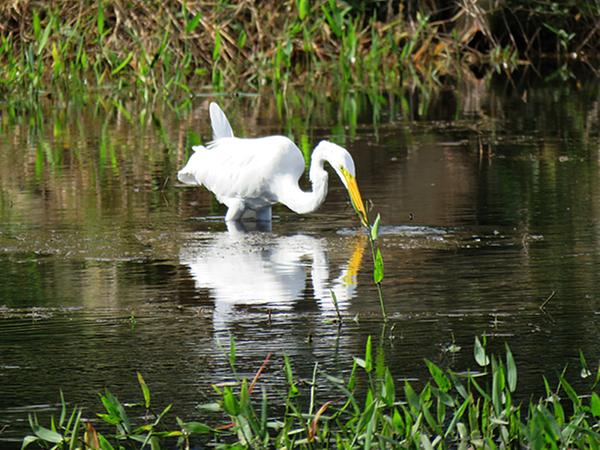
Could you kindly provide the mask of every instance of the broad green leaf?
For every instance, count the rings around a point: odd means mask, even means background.
[[[502,392],[504,388],[505,384],[504,368],[501,363],[499,364],[495,364],[495,357],[494,359],[493,369],[492,386],[492,403],[496,411],[496,415],[500,415],[502,404]]]
[[[404,390],[406,399],[411,407],[412,411],[420,411],[421,405],[419,399],[419,398],[412,387],[408,381],[405,381]]]
[[[488,365],[490,362],[489,358],[486,354],[486,352],[484,348],[478,338],[479,337],[475,337],[474,357],[477,363],[478,364],[483,367]]]
[[[39,440],[39,438],[35,436],[29,435],[23,439],[22,447],[21,445],[21,450],[25,449],[27,447],[31,444]]]
[[[100,449],[103,450],[114,450],[113,446],[102,434],[98,433],[97,435],[98,437],[98,441],[100,445]]]
[[[374,282],[377,284],[381,283],[384,277],[384,271],[383,260],[380,249],[378,247],[376,254],[376,258],[374,268]]]
[[[59,433],[46,428],[39,425],[35,425],[32,430],[39,439],[43,441],[57,444],[63,441],[63,436]]]
[[[385,370],[384,381],[382,384],[382,397],[387,406],[392,406],[395,400],[395,386],[393,378],[387,366]]]
[[[442,392],[448,392],[451,388],[451,382],[441,369],[435,364],[429,360],[425,360],[425,361],[430,373],[435,381],[437,385]]]
[[[198,408],[204,411],[213,412],[218,412],[222,411],[222,408],[220,404],[216,402],[211,402],[213,403],[208,403],[199,405]]]
[[[104,1],[100,0],[98,2],[97,24],[98,37],[101,38],[104,32],[104,15],[103,2]]]
[[[371,336],[368,336],[366,345],[365,354],[365,364],[364,368],[367,373],[369,373],[373,370],[373,366],[372,349]]]
[[[507,376],[508,384],[510,392],[514,392],[516,388],[517,384],[517,370],[514,358],[508,344],[506,344],[506,360]]]
[[[593,392],[591,398],[591,410],[594,417],[600,417],[600,398],[597,393]]]
[[[39,40],[41,32],[41,24],[39,14],[37,10],[33,10],[33,22],[34,36],[36,40]]]
[[[129,419],[123,406],[116,396],[113,395],[110,391],[106,390],[104,394],[100,394],[101,400],[108,414],[96,414],[101,418],[107,422],[115,425],[120,424],[122,425],[125,431],[129,433],[131,430]]]
[[[298,11],[298,15],[300,20],[304,20],[304,18],[308,15],[309,7],[309,0],[299,0],[297,1]]]
[[[217,60],[218,59],[220,55],[221,43],[221,36],[219,31],[216,32],[214,47],[212,57],[213,62]]]
[[[366,367],[366,363],[364,359],[356,357],[354,358],[355,364],[364,369]]]
[[[223,391],[223,407],[225,412],[232,416],[237,416],[239,413],[239,405],[237,400],[234,395],[232,390],[228,387],[225,387]]]
[[[397,408],[394,408],[394,411],[392,417],[392,424],[394,425],[395,429],[400,431],[401,432],[404,428],[404,422],[402,418],[402,416],[399,412]]]
[[[560,384],[571,400],[575,408],[578,409],[581,405],[581,400],[572,386],[567,381],[562,374],[559,379],[560,379]]]
[[[137,376],[140,387],[141,387],[144,399],[144,402],[146,409],[150,408],[150,402],[151,398],[150,395],[150,391],[141,373],[137,371]]]

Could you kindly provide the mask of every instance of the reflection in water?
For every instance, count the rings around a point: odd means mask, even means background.
[[[240,224],[230,224],[228,232],[204,235],[204,239],[191,241],[180,250],[180,262],[188,266],[198,289],[209,289],[215,303],[213,323],[216,330],[225,328],[235,318],[237,306],[264,305],[281,310],[292,309],[308,286],[323,315],[335,314],[334,294],[340,311],[347,309],[350,300],[355,296],[357,284],[357,273],[360,266],[365,246],[364,235],[344,242],[353,247],[351,258],[340,268],[338,277],[331,279],[326,239],[304,235],[281,236],[258,232],[245,232],[236,226]]]
[[[116,106],[110,102],[82,105],[48,103],[36,118],[0,107],[0,444],[27,433],[27,412],[41,403],[53,407],[61,388],[68,400],[96,411],[97,391],[108,385],[128,400],[140,398],[134,372],[146,375],[158,404],[176,403],[180,417],[203,420],[194,406],[211,391],[209,383],[226,380],[231,374],[217,341],[231,334],[238,340],[239,370],[254,374],[268,351],[289,354],[301,378],[311,377],[315,360],[332,375],[352,367],[352,356],[361,356],[367,335],[379,335],[379,309],[368,262],[363,263],[360,284],[355,281],[364,246],[352,230],[357,226],[341,184],[334,185],[320,213],[299,218],[284,208],[275,208],[274,236],[269,230],[224,230],[224,223],[205,218],[225,213],[206,191],[178,189],[174,176],[198,138],[191,130],[204,121],[208,98],[194,97],[191,110],[145,109],[131,101]],[[580,348],[589,361],[597,361],[600,320],[600,105],[598,80],[530,86],[514,78],[515,83],[494,86],[494,80],[468,80],[456,91],[441,90],[425,96],[411,90],[383,95],[286,93],[285,101],[275,103],[272,95],[223,98],[223,106],[237,113],[231,124],[245,136],[283,133],[292,137],[308,153],[310,142],[331,138],[349,147],[361,168],[359,184],[384,220],[380,230],[385,263],[384,291],[391,322],[385,356],[395,378],[427,378],[422,358],[447,362],[457,371],[472,367],[472,337],[485,332],[498,350],[507,341],[518,359],[520,388],[529,393],[539,388],[541,375],[559,373],[566,364],[577,371]],[[359,317],[357,321],[346,320],[340,331],[327,320],[335,316],[329,288],[335,292],[346,317]],[[439,349],[454,341],[464,349],[449,361]],[[538,306],[554,292],[543,313]],[[274,311],[269,325],[267,309]]]

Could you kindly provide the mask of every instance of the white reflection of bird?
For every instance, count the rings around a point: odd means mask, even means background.
[[[355,205],[358,200],[362,203],[355,179],[355,166],[351,155],[342,147],[327,141],[321,141],[312,153],[309,177],[312,184],[312,191],[306,192],[300,189],[298,182],[305,168],[305,163],[302,153],[291,140],[283,136],[272,136],[252,139],[234,137],[231,127],[225,115],[216,103],[211,103],[209,108],[214,140],[206,146],[193,146],[194,153],[183,169],[178,172],[178,179],[185,184],[196,185],[203,185],[215,194],[218,201],[226,205],[228,209],[225,220],[232,221],[255,215],[257,220],[271,221],[271,206],[276,203],[281,203],[297,213],[302,214],[313,212],[324,202],[327,192],[328,174],[324,168],[325,161],[331,165],[342,181]]]
[[[207,237],[196,234],[180,251],[180,263],[187,265],[198,289],[209,289],[214,302],[214,324],[217,329],[226,328],[226,324],[237,318],[236,307],[265,305],[280,310],[289,310],[308,292],[312,292],[322,314],[327,315],[336,311],[331,297],[336,297],[340,309],[345,310],[356,293],[358,272],[364,251],[364,239],[348,240],[344,246],[335,248],[336,257],[351,250],[353,255],[340,268],[339,277],[330,279],[330,272],[327,241],[307,235],[277,236],[270,233],[243,233],[231,229],[225,233],[209,233]]]

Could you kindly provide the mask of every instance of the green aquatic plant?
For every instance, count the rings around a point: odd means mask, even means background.
[[[83,409],[77,406],[69,408],[61,391],[61,406],[58,418],[52,417],[48,427],[41,426],[35,414],[29,416],[29,422],[32,434],[25,437],[22,444],[22,449],[33,446],[55,449],[90,449],[113,450],[117,448],[160,448],[160,443],[166,439],[176,439],[178,448],[189,448],[190,435],[214,432],[211,428],[196,422],[185,422],[178,418],[176,419],[177,427],[172,429],[164,425],[165,418],[172,409],[171,403],[158,412],[154,410],[151,400],[151,393],[142,375],[138,372],[137,377],[142,395],[142,401],[135,403],[123,403],[108,389],[98,394],[104,410],[95,416],[103,422],[98,424],[95,420],[83,418]],[[143,414],[135,414],[136,419],[142,418],[140,423],[136,423],[127,410],[142,410]],[[113,432],[102,432],[97,430],[101,427],[113,427]]]
[[[474,355],[478,369],[461,372],[442,367],[429,360],[424,361],[430,377],[418,388],[407,380],[399,384],[386,364],[381,343],[375,348],[370,337],[366,341],[364,356],[354,358],[350,374],[342,377],[323,372],[315,362],[311,379],[303,382],[295,376],[290,358],[283,354],[282,363],[284,390],[277,395],[260,379],[272,356],[267,356],[252,380],[234,374],[235,381],[213,386],[216,399],[199,407],[214,425],[175,418],[176,426],[165,426],[171,412],[171,404],[157,413],[152,410],[150,391],[142,376],[137,374],[143,400],[133,404],[122,403],[107,390],[99,395],[105,412],[96,415],[114,432],[99,432],[100,425],[85,419],[80,408],[75,407],[70,414],[62,395],[60,417],[52,419],[49,427],[42,427],[35,416],[30,417],[31,435],[24,438],[23,448],[33,445],[43,448],[159,448],[163,446],[182,448],[208,443],[222,449],[271,448],[304,449],[331,448],[349,449],[362,448],[406,448],[441,449],[496,448],[501,449],[600,448],[600,398],[596,391],[600,381],[600,365],[594,376],[590,375],[590,395],[578,394],[562,373],[554,389],[544,377],[545,397],[525,403],[515,400],[518,384],[517,365],[510,349],[506,345],[503,357],[488,353],[485,340],[475,339]],[[128,410],[134,407],[146,411],[142,424],[134,425]],[[230,344],[229,362],[235,367],[235,345]]]
[[[362,226],[366,229],[373,260],[373,280],[377,289],[381,313],[384,321],[388,320],[386,312],[382,286],[382,282],[384,278],[384,267],[382,255],[378,240],[379,236],[379,230],[381,218],[379,214],[373,223],[370,223],[367,211],[365,207],[355,179],[348,171],[342,168],[342,172],[348,183],[348,188],[352,205],[360,220]]]
[[[490,10],[459,2],[450,7],[435,1],[409,8],[401,4],[388,4],[387,10],[376,2],[344,2],[339,0],[262,2],[259,11],[254,1],[219,1],[214,6],[197,0],[182,2],[147,2],[136,0],[127,8],[118,0],[96,0],[83,8],[78,0],[66,0],[61,2],[4,2],[0,7],[0,93],[13,101],[42,97],[59,90],[63,93],[109,87],[114,94],[129,95],[138,94],[148,102],[156,92],[167,98],[187,96],[200,90],[255,91],[267,84],[286,90],[292,84],[314,84],[315,80],[323,80],[352,89],[393,88],[421,80],[436,82],[443,76],[455,76],[469,66],[509,71],[521,64],[530,63],[535,52],[545,55],[548,50],[594,65],[588,56],[598,49],[597,28],[598,5],[573,0],[568,6],[535,1],[528,4],[512,1]]]

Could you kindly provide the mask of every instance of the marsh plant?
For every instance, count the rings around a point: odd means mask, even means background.
[[[13,1],[0,3],[0,94],[12,99],[46,96],[51,92],[73,93],[106,87],[148,99],[158,92],[167,95],[189,95],[200,90],[255,91],[268,83],[286,89],[289,84],[312,84],[317,80],[328,80],[335,84],[362,89],[366,86],[390,89],[399,87],[411,80],[428,80],[437,84],[443,76],[459,76],[461,69],[476,65],[486,70],[509,71],[519,65],[531,64],[532,60],[550,54],[561,61],[578,60],[595,71],[593,56],[598,49],[598,20],[600,10],[597,2],[572,1],[558,2],[509,0],[500,2],[358,2],[335,0],[295,0],[258,2],[254,0],[208,2],[200,0],[165,2],[102,0],[64,0],[59,2]]]
[[[487,353],[485,340],[474,339],[475,370],[458,372],[425,360],[430,377],[418,387],[407,381],[399,382],[386,364],[381,344],[375,349],[369,336],[362,357],[355,357],[348,376],[335,376],[323,371],[315,362],[312,379],[303,383],[295,376],[290,358],[283,354],[282,363],[285,386],[281,388],[266,385],[261,376],[270,363],[270,354],[251,380],[237,376],[235,341],[231,340],[228,356],[234,381],[214,386],[214,401],[200,406],[203,416],[211,424],[171,418],[171,405],[154,411],[150,391],[142,376],[137,374],[143,398],[135,404],[123,403],[107,390],[99,395],[104,411],[93,418],[84,418],[81,408],[72,408],[71,413],[63,398],[59,418],[53,417],[48,427],[43,427],[35,416],[30,416],[31,434],[24,439],[23,447],[74,449],[95,448],[106,450],[120,448],[189,448],[200,443],[226,449],[303,449],[336,448],[494,449],[600,448],[600,398],[596,392],[600,379],[600,365],[593,375],[582,355],[582,373],[591,381],[589,395],[578,394],[562,373],[555,388],[544,378],[545,395],[536,401],[520,402],[515,400],[518,383],[518,372],[514,357],[507,345],[502,356]],[[134,409],[146,411],[136,425],[129,412]],[[272,395],[275,389],[284,390],[276,396]],[[280,398],[274,406],[269,398]],[[327,398],[321,398],[323,392],[327,392]]]
[[[349,188],[351,203],[362,225],[367,232],[367,236],[369,241],[373,262],[373,280],[377,288],[380,307],[383,320],[387,322],[387,317],[382,287],[381,284],[384,278],[384,270],[383,259],[379,243],[379,230],[381,218],[379,213],[373,223],[369,222],[368,214],[359,191],[355,178],[345,169],[341,168],[344,175],[349,182]]]

